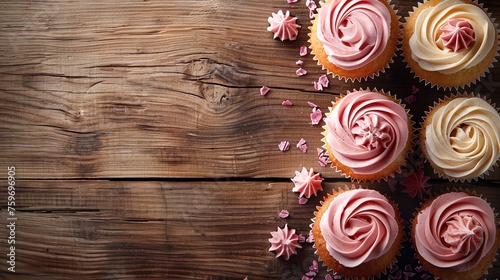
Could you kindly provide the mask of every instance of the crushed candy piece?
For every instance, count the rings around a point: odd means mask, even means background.
[[[322,86],[326,88],[329,84],[329,80],[327,75],[325,74],[324,74],[320,76],[318,80],[318,83],[322,85]]]
[[[294,184],[293,192],[299,192],[299,197],[305,197],[310,198],[314,194],[316,197],[317,191],[321,191],[323,190],[321,185],[324,178],[321,178],[319,173],[314,173],[313,167],[308,171],[304,166],[300,172],[295,170],[295,177],[291,179]]]
[[[302,153],[306,153],[308,148],[306,144],[306,142],[302,137],[297,144],[296,147],[300,149]]]
[[[300,47],[299,55],[302,56],[308,55],[307,54],[307,47],[303,45]]]
[[[295,64],[300,66],[303,65],[304,62],[301,60],[297,60],[295,63]]]
[[[416,94],[419,90],[419,88],[414,85],[412,87],[412,94]]]
[[[425,270],[424,269],[423,265],[419,265],[415,267],[415,269],[417,272],[421,272]]]
[[[303,197],[299,197],[299,204],[302,205],[306,204],[308,200],[308,199],[302,196]]]
[[[312,263],[310,267],[309,265],[309,269],[310,271],[318,273],[319,271],[319,269],[318,262],[315,260],[314,259]]]
[[[414,198],[418,196],[421,200],[423,197],[423,193],[429,194],[428,188],[432,185],[426,181],[431,178],[425,175],[423,169],[421,169],[412,173],[404,179],[401,184],[407,188],[403,192],[407,193],[410,197]]]
[[[330,274],[326,274],[325,276],[325,280],[333,280],[332,276]]]
[[[305,275],[300,279],[303,280],[314,280],[314,278],[309,277]]]
[[[287,218],[289,215],[289,211],[285,210],[281,210],[280,214],[279,212],[279,217],[283,219]]]
[[[298,242],[300,243],[304,243],[306,241],[306,237],[301,233],[299,235]]]
[[[322,84],[318,83],[320,82],[313,81],[313,85],[315,89],[315,90],[322,91],[323,91],[323,87]]]
[[[414,95],[410,95],[404,98],[405,102],[408,102],[406,103],[410,104],[416,101],[416,96]]]
[[[276,232],[269,232],[273,237],[268,240],[271,244],[269,251],[276,251],[276,258],[283,256],[285,260],[289,259],[292,254],[297,254],[297,248],[303,248],[298,242],[298,236],[295,232],[295,229],[289,229],[286,223],[283,229],[278,227]]]
[[[287,0],[287,3],[291,4],[294,3],[298,2],[298,0]]]
[[[320,107],[318,106],[317,105],[313,103],[308,101],[309,102],[307,102],[310,107],[315,108]]]
[[[315,0],[307,0],[306,3],[307,8],[308,6],[309,12],[309,16],[311,19],[315,17],[314,16],[317,6],[315,2],[313,1]]]
[[[284,152],[288,150],[290,145],[291,144],[287,141],[282,141],[278,146],[280,151]]]
[[[305,69],[301,68],[300,68],[296,70],[296,75],[299,76],[303,76],[307,74],[307,71]]]
[[[311,124],[313,125],[317,125],[321,121],[323,117],[322,112],[319,108],[313,108],[311,115],[310,113]]]
[[[282,102],[282,105],[285,106],[292,106],[293,105],[291,101],[290,100],[286,100]]]
[[[307,243],[314,243],[314,236],[311,230],[306,240]]]
[[[298,17],[292,17],[289,11],[286,11],[286,14],[283,14],[282,10],[279,10],[278,13],[272,13],[272,17],[267,18],[270,25],[267,30],[274,33],[274,39],[278,38],[282,41],[289,39],[288,40],[292,41],[297,39],[298,31],[301,26],[296,23]]]
[[[266,86],[262,86],[260,90],[260,94],[263,96],[265,96],[270,90],[270,88]]]

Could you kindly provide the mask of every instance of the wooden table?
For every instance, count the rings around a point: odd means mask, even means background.
[[[7,0],[0,3],[0,247],[1,279],[153,279],[301,279],[316,256],[311,244],[305,243],[299,253],[287,261],[268,251],[270,232],[286,224],[307,236],[312,215],[322,196],[333,189],[352,183],[334,172],[332,168],[319,166],[316,148],[321,147],[321,125],[311,126],[309,100],[325,111],[336,95],[357,88],[374,87],[388,91],[403,99],[412,95],[412,87],[417,86],[416,101],[407,105],[418,124],[426,108],[451,91],[431,89],[413,77],[400,56],[382,76],[367,82],[343,82],[330,77],[330,86],[322,92],[314,90],[313,84],[323,72],[310,55],[299,57],[299,47],[307,44],[310,23],[305,0],[290,5],[284,0],[227,1],[223,0],[27,1]],[[478,182],[459,184],[438,179],[426,165],[435,192],[448,188],[468,188],[484,195],[498,211],[500,204],[499,168]],[[290,178],[303,167],[313,168],[325,178],[324,192],[300,206]],[[266,30],[269,16],[280,9],[290,11],[302,26],[297,40],[281,42]],[[404,220],[409,221],[420,201],[405,194],[401,185],[392,192],[386,183],[367,184],[392,198],[401,206]],[[500,105],[500,64],[467,91],[477,92]],[[10,216],[8,209],[7,175],[10,166],[15,167],[15,212]],[[400,274],[409,263],[413,269],[417,266],[410,243],[406,241],[398,265]],[[13,234],[8,225],[15,220],[15,273],[8,270],[9,236]],[[392,1],[403,18],[417,1]],[[500,18],[500,1],[483,0],[495,18]],[[298,78],[295,73],[297,59],[302,59],[308,74]],[[310,149],[305,154],[294,146],[303,137]],[[500,275],[500,264],[497,260],[488,278],[493,279]],[[280,141],[290,141],[291,149],[283,153],[277,148]],[[265,85],[272,89],[266,96],[260,96],[259,89]],[[277,215],[285,208],[292,214],[284,220]],[[321,268],[317,279],[323,279],[327,269]],[[281,106],[283,100],[290,100],[294,106]]]

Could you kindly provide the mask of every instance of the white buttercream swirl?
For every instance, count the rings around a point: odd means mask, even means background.
[[[425,127],[425,147],[430,161],[443,171],[445,175],[451,178],[464,179],[476,178],[488,170],[500,157],[500,116],[496,110],[483,99],[476,97],[469,98],[465,97],[460,97],[453,99],[445,105],[438,108],[432,116],[430,124]]]
[[[484,60],[496,43],[496,29],[486,13],[479,7],[473,4],[465,3],[459,0],[444,0],[435,6],[426,8],[422,10],[415,21],[414,32],[409,41],[412,59],[418,62],[419,66],[425,70],[430,71],[437,71],[441,73],[448,74],[456,73],[461,70],[471,68]],[[451,19],[463,19],[469,22],[475,34],[475,43],[467,49],[465,49],[455,52],[444,46],[440,36],[442,31],[441,28]]]

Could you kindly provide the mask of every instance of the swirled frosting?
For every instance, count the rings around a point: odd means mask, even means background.
[[[320,230],[326,242],[328,251],[338,262],[347,267],[355,267],[361,264],[377,258],[385,253],[390,249],[397,237],[399,230],[394,209],[385,197],[376,191],[364,189],[357,189],[344,192],[335,197],[321,218],[320,223]]]
[[[423,69],[429,71],[437,71],[446,74],[455,73],[463,69],[467,69],[476,65],[484,59],[497,42],[496,37],[496,29],[486,13],[480,7],[457,0],[445,0],[434,6],[423,9],[418,16],[415,22],[414,29],[415,31],[409,39],[409,44],[412,53],[411,56],[419,65]],[[455,19],[465,20],[470,24],[475,35],[475,42],[468,48],[463,48],[459,51],[453,51],[446,47],[441,36],[443,31],[442,29],[449,21]]]
[[[415,236],[414,241],[418,252],[425,260],[438,267],[451,269],[457,271],[464,271],[469,269],[476,265],[481,259],[486,254],[490,251],[495,241],[496,229],[494,214],[488,203],[481,198],[469,195],[463,192],[451,192],[440,196],[435,199],[429,207],[423,209],[417,216],[417,222],[414,231]]]
[[[348,94],[336,103],[332,111],[325,120],[326,125],[329,132],[326,136],[326,141],[331,148],[334,156],[339,162],[348,167],[358,174],[370,174],[378,172],[385,168],[397,158],[405,148],[409,137],[408,118],[404,108],[399,104],[391,100],[386,96],[377,92],[365,91],[355,91]]]
[[[391,32],[391,15],[387,7],[382,3],[377,0],[361,0],[357,1],[343,0],[334,0],[323,5],[319,11],[317,37],[323,44],[324,50],[328,56],[328,60],[343,69],[348,70],[356,69],[366,65],[382,53],[386,46]]]
[[[467,49],[474,43],[475,39],[475,34],[471,24],[467,20],[461,19],[449,19],[445,25],[440,28],[441,32],[440,39],[444,47],[445,47],[455,52],[459,51],[463,49]]]
[[[431,120],[429,124],[425,128],[425,146],[427,153],[428,159],[441,170],[447,176],[451,178],[464,179],[469,179],[477,177],[487,171],[500,158],[500,116],[496,110],[483,99],[476,97],[469,98],[463,97],[453,99],[443,106],[439,106],[431,116]]]
[[[296,23],[298,17],[292,17],[289,11],[286,11],[286,14],[283,14],[282,10],[279,10],[278,13],[272,13],[272,17],[267,18],[270,25],[267,30],[274,33],[274,39],[278,37],[281,41],[288,40],[292,41],[296,39],[298,34],[298,29],[301,26]]]
[[[304,166],[301,172],[295,170],[295,177],[291,179],[294,184],[293,192],[300,192],[299,196],[302,197],[304,196],[308,198],[312,195],[317,195],[317,190],[323,190],[321,184],[323,180],[318,173],[314,173],[313,167],[308,171]]]

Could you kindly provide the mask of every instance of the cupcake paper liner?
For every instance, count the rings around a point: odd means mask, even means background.
[[[322,134],[323,136],[322,140],[323,144],[322,148],[327,151],[328,159],[328,163],[334,168],[336,172],[340,174],[346,178],[350,178],[353,182],[375,182],[388,181],[388,177],[395,177],[407,163],[408,155],[412,153],[414,148],[417,137],[415,126],[415,122],[412,120],[412,116],[409,109],[406,109],[406,105],[394,95],[389,92],[386,93],[383,89],[379,90],[376,88],[371,89],[368,87],[365,89],[359,88],[359,90],[354,89],[352,92],[360,91],[370,91],[377,92],[389,98],[401,106],[405,110],[409,121],[409,125],[412,129],[408,139],[409,145],[406,153],[400,156],[405,159],[396,170],[378,178],[368,178],[371,174],[368,175],[364,174],[356,175],[354,171],[350,170],[344,170],[339,166],[334,163],[331,159],[331,150],[327,147],[329,146],[326,139],[327,135],[327,129],[326,120],[333,110],[333,107],[328,107],[329,111],[325,113],[323,130]],[[341,94],[340,97],[335,97],[335,100],[332,105],[340,101],[345,96],[351,93],[351,91],[347,91],[347,94]],[[353,173],[353,175],[347,174],[349,173]]]
[[[497,227],[497,234],[496,238],[499,239],[498,226],[500,226],[500,221],[498,218],[499,213],[495,211],[495,209],[482,195],[468,189],[469,188],[463,189],[461,187],[443,190],[437,191],[434,195],[419,204],[421,205],[413,212],[413,217],[410,221],[410,232],[409,236],[411,243],[411,248],[415,251],[414,257],[418,262],[420,264],[427,270],[426,263],[422,261],[423,257],[420,256],[417,250],[415,243],[415,234],[414,230],[417,217],[422,210],[430,205],[431,202],[441,195],[448,193],[455,192],[463,192],[469,195],[473,196],[478,197],[486,201],[494,213],[495,223]],[[484,276],[488,275],[488,271],[493,267],[493,263],[497,261],[497,257],[498,257],[500,246],[498,239],[493,246],[497,246],[495,251],[495,255],[491,261],[488,267],[482,274]],[[438,275],[433,275],[439,279],[442,276]],[[460,277],[466,277],[462,273]]]
[[[497,43],[496,52],[493,59],[489,65],[483,72],[482,74],[478,76],[473,80],[461,85],[442,85],[429,81],[424,78],[420,76],[413,70],[408,61],[409,57],[411,57],[411,53],[409,54],[405,53],[404,48],[402,53],[403,61],[406,65],[406,66],[414,76],[416,78],[426,86],[430,86],[432,88],[447,90],[455,89],[456,90],[465,89],[466,87],[470,87],[474,85],[488,74],[490,73],[490,70],[494,68],[494,64],[498,61],[497,59],[500,54],[500,34],[499,23],[496,22],[496,18],[491,18],[492,14],[488,12],[483,3],[480,3],[476,0],[469,0],[477,5],[487,14],[494,26],[496,30],[497,36]],[[430,0],[425,0],[422,2],[418,2],[416,8],[414,5],[411,12],[410,10],[408,17],[405,17],[405,22],[403,25],[403,29],[411,15],[412,15],[419,7]],[[404,40],[402,37],[402,41],[404,44]],[[403,35],[400,36],[403,37]]]
[[[373,79],[377,77],[388,69],[390,69],[391,64],[394,63],[394,58],[398,56],[397,53],[401,50],[402,34],[402,26],[401,17],[398,13],[398,10],[395,9],[395,4],[391,4],[392,0],[388,0],[389,5],[396,15],[398,24],[398,36],[397,41],[396,48],[393,55],[389,61],[387,62],[385,66],[372,73],[368,75],[364,75],[353,77],[348,77],[332,72],[325,67],[319,60],[314,52],[311,42],[311,36],[312,28],[315,19],[311,20],[311,25],[307,28],[311,31],[308,34],[309,38],[308,40],[310,52],[313,56],[313,60],[316,61],[317,65],[321,66],[324,72],[326,69],[327,74],[342,81],[343,80],[347,82],[359,82],[368,81],[368,79]],[[322,7],[327,2],[323,1],[319,1],[320,6],[317,11],[316,17],[319,13]]]
[[[391,269],[392,265],[398,262],[397,258],[401,256],[401,250],[404,246],[401,244],[407,240],[406,234],[403,229],[403,220],[401,217],[398,206],[395,202],[384,195],[387,199],[391,205],[392,205],[397,209],[398,213],[397,222],[400,227],[400,242],[396,252],[393,260],[383,269],[377,273],[368,277],[364,276],[355,276],[342,274],[338,271],[336,271],[332,268],[328,266],[318,253],[318,249],[316,246],[316,236],[315,241],[312,246],[315,250],[315,255],[318,256],[318,261],[322,263],[322,265],[326,267],[328,272],[333,272],[334,275],[339,275],[344,276],[346,280],[353,279],[351,280],[362,279],[375,279],[375,277],[380,279],[382,275],[387,275],[388,271]],[[314,230],[313,228],[317,218],[318,213],[327,199],[328,199],[332,196],[337,196],[342,193],[345,192],[358,189],[368,189],[361,186],[357,186],[353,184],[349,187],[346,183],[343,188],[341,187],[335,189],[322,198],[324,199],[320,201],[320,205],[315,207],[317,211],[314,211],[314,217],[311,219],[312,223],[310,224],[311,232]]]
[[[436,174],[441,178],[448,180],[451,182],[461,182],[461,183],[474,181],[478,181],[478,179],[482,179],[495,169],[498,165],[498,160],[491,165],[487,170],[479,175],[465,178],[456,178],[448,175],[443,172],[429,159],[428,154],[425,147],[425,135],[422,134],[425,132],[425,122],[427,118],[431,113],[437,106],[445,104],[450,101],[456,98],[474,98],[472,97],[480,98],[485,101],[494,108],[496,112],[500,114],[500,108],[498,108],[494,102],[492,105],[491,100],[489,100],[476,94],[464,92],[462,93],[451,94],[451,96],[446,95],[443,99],[439,98],[438,101],[434,101],[433,105],[429,107],[428,111],[425,111],[422,117],[422,122],[420,123],[420,127],[417,131],[419,145],[422,152],[424,156],[424,160],[428,162],[433,169],[434,174]]]

